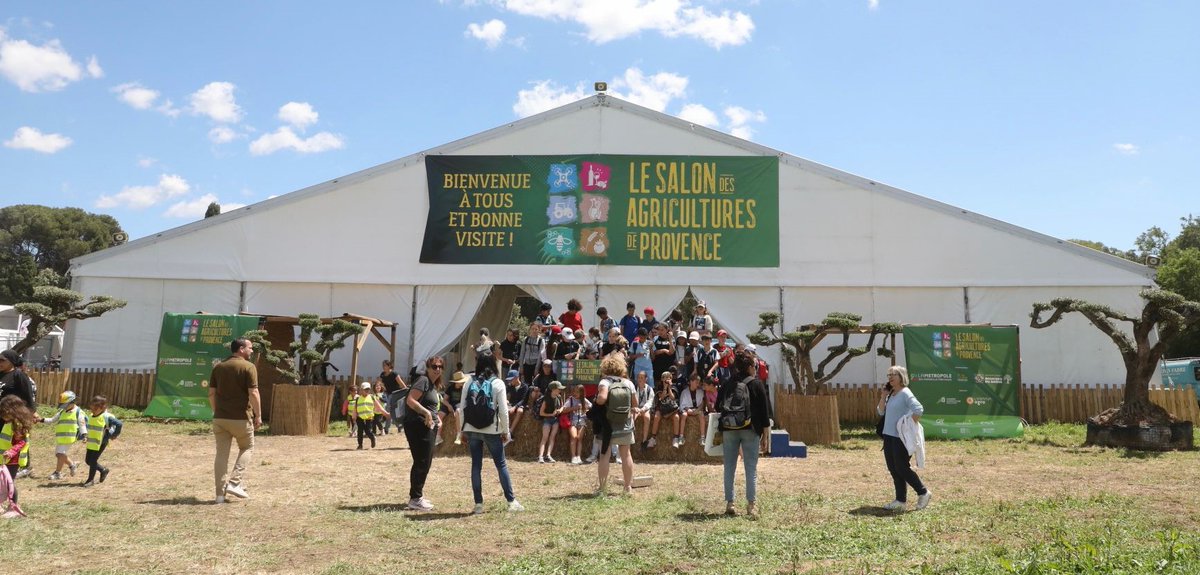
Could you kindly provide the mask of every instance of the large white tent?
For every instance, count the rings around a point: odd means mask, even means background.
[[[714,318],[740,339],[756,329],[759,312],[781,311],[788,326],[816,322],[832,311],[855,312],[872,321],[930,324],[1020,324],[1023,379],[1028,384],[1121,384],[1124,371],[1111,342],[1082,318],[1069,317],[1051,329],[1027,328],[1031,303],[1068,295],[1132,311],[1139,309],[1138,290],[1153,283],[1149,268],[746,141],[605,95],[596,96],[369,169],[73,260],[74,289],[90,294],[106,294],[129,300],[128,308],[75,324],[68,331],[66,364],[72,367],[151,368],[155,363],[158,332],[163,312],[254,313],[288,315],[311,312],[326,317],[352,312],[399,323],[398,361],[407,362],[445,350],[461,340],[495,286],[518,287],[562,310],[570,297],[583,301],[585,325],[593,325],[597,304],[621,314],[627,300],[669,310],[690,291],[707,302]],[[588,265],[450,265],[419,262],[429,202],[425,157],[440,155],[562,155],[566,154],[778,157],[780,266],[768,268],[730,268]],[[837,378],[844,382],[879,382],[884,360],[859,359]],[[379,222],[340,237],[311,233],[306,223],[356,223]],[[366,348],[360,371],[368,374],[384,356],[382,349]]]

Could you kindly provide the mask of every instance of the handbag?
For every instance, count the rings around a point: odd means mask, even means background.
[[[571,421],[570,414],[563,413],[559,415],[559,427],[564,430],[570,429],[571,425]]]

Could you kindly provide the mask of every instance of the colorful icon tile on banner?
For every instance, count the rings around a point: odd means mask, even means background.
[[[570,196],[551,196],[547,210],[549,224],[553,226],[573,223],[578,220],[578,213],[577,198],[572,195]]]
[[[579,249],[581,254],[594,257],[606,257],[609,251],[610,244],[606,229],[602,227],[596,227],[592,228],[583,228],[580,233],[580,242]]]
[[[564,227],[554,227],[546,230],[546,237],[543,247],[543,254],[556,258],[569,258],[574,255],[575,251],[574,230]]]
[[[567,193],[575,190],[579,188],[578,174],[576,166],[572,164],[551,164],[547,182],[550,194],[556,194]]]
[[[581,223],[598,223],[607,222],[609,213],[610,203],[609,197],[592,194],[583,194]]]
[[[603,191],[607,190],[611,175],[611,169],[608,165],[590,162],[582,162],[582,187],[584,191]]]

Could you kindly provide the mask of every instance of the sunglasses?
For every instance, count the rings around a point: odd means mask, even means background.
[[[429,367],[431,368],[429,369],[444,369],[444,365],[433,365]]]

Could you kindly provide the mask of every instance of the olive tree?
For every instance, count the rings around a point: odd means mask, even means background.
[[[33,346],[50,332],[54,326],[62,324],[68,320],[82,320],[100,316],[110,311],[127,306],[126,301],[103,295],[88,297],[78,292],[53,286],[44,285],[33,288],[32,301],[18,303],[13,306],[19,313],[29,317],[28,331],[23,339],[12,347],[19,354]]]
[[[317,314],[302,314],[298,315],[300,329],[299,338],[289,343],[287,351],[273,349],[265,330],[252,330],[242,336],[252,341],[255,351],[286,378],[296,384],[304,385],[329,383],[324,378],[322,368],[328,361],[333,351],[343,348],[347,339],[360,333],[365,329],[362,325],[341,319],[335,319],[328,323],[323,322]]]
[[[759,315],[759,331],[748,335],[749,341],[760,346],[780,345],[784,359],[793,380],[802,394],[813,395],[824,391],[828,382],[834,378],[852,359],[870,352],[878,336],[884,335],[884,343],[874,351],[880,356],[892,358],[895,351],[886,347],[886,335],[901,332],[901,326],[895,322],[873,323],[869,328],[860,327],[862,316],[844,312],[831,312],[819,324],[802,326],[784,333],[780,314],[768,312]],[[841,335],[840,343],[827,348],[827,356],[814,366],[811,353],[826,335]],[[866,345],[859,347],[850,347],[849,341],[851,334],[864,334],[869,336]],[[825,371],[836,360],[831,370]]]

